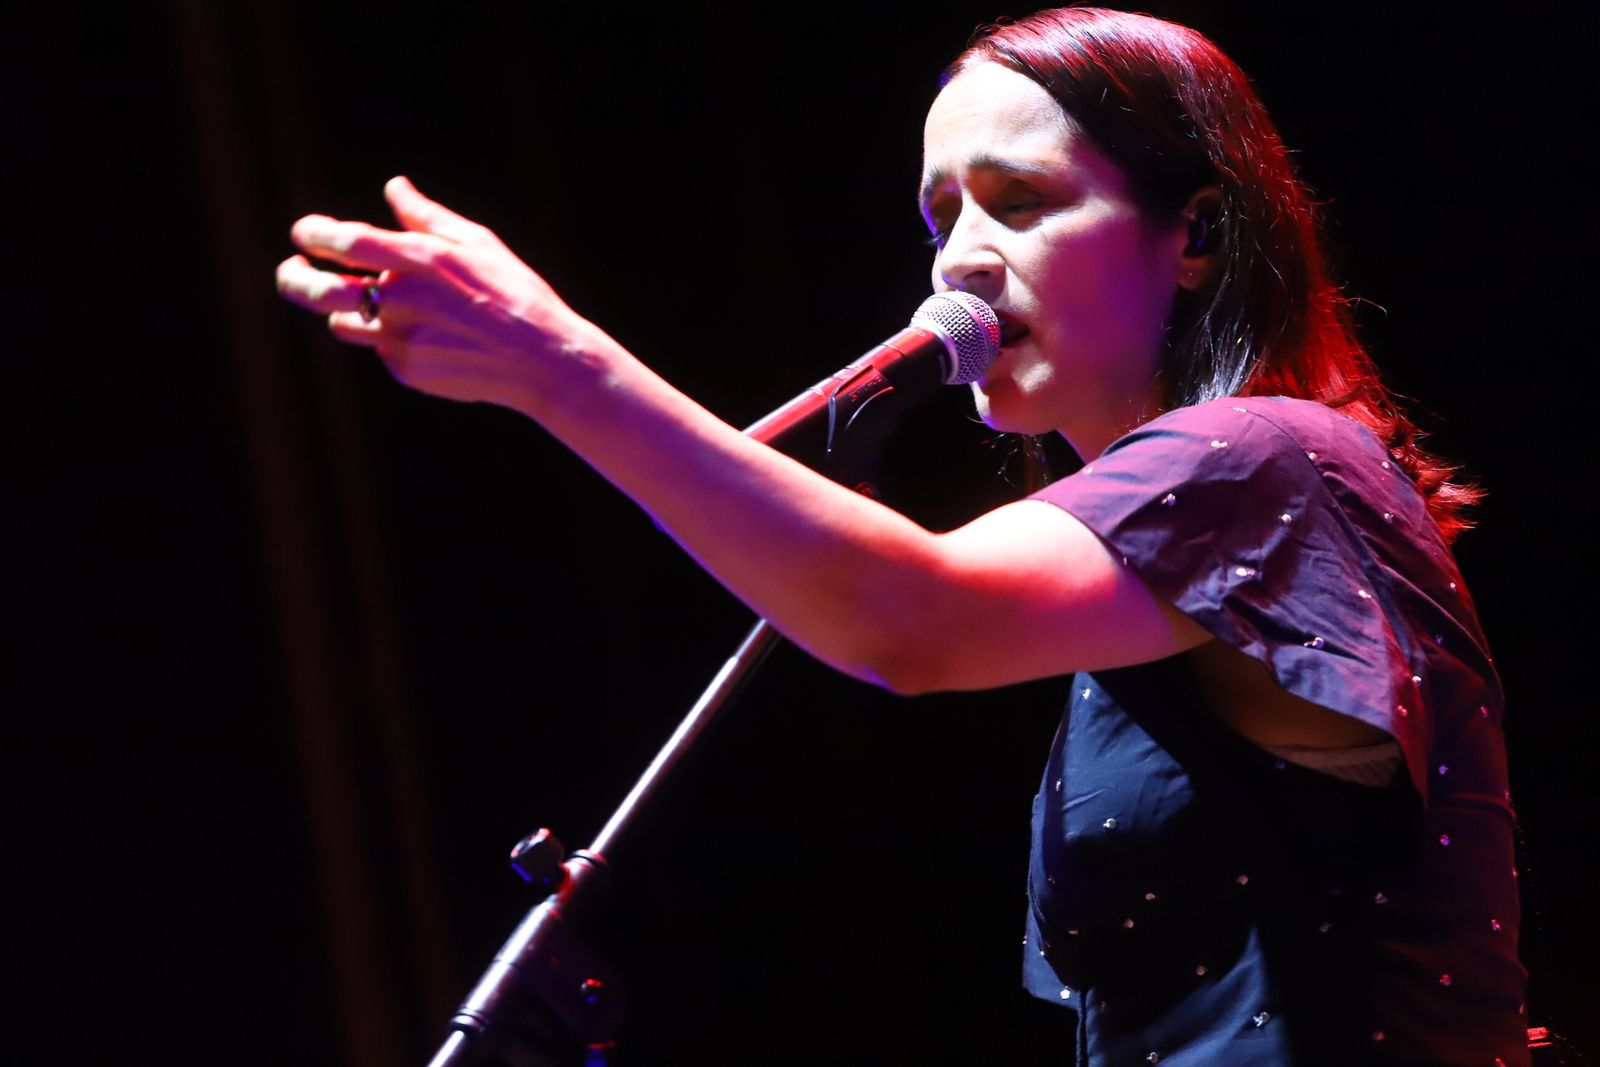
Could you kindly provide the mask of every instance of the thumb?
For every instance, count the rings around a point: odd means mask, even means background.
[[[396,218],[406,230],[429,233],[456,242],[463,242],[482,234],[483,227],[425,196],[405,176],[396,176],[388,181],[384,187],[385,196]]]

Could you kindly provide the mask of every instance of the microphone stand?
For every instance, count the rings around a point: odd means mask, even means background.
[[[456,1067],[493,1051],[519,1067],[532,1067],[582,1061],[587,1067],[603,1065],[621,1021],[623,1004],[618,983],[587,948],[569,920],[591,906],[608,872],[607,857],[636,814],[721,709],[781,639],[763,619],[751,629],[614,812],[590,847],[563,860],[560,843],[544,828],[521,840],[512,851],[512,865],[532,884],[549,892],[545,899],[528,912],[450,1022],[452,1031],[430,1062],[430,1067]],[[587,1048],[584,1060],[576,1061],[571,1048],[580,1043]],[[552,1059],[542,1050],[553,1045],[568,1050]]]
[[[561,843],[543,827],[519,841],[510,854],[513,868],[546,897],[526,914],[450,1021],[450,1032],[428,1067],[464,1067],[491,1054],[513,1067],[603,1067],[621,1023],[624,1003],[619,981],[585,943],[576,925],[606,882],[615,845],[642,806],[782,637],[764,620],[759,620],[712,680],[588,848],[567,855]],[[864,477],[897,414],[937,382],[916,381],[930,372],[906,359],[903,370],[866,365],[871,353],[747,428],[744,433],[821,470],[832,479],[875,498],[875,487]],[[896,397],[896,379],[904,387]]]

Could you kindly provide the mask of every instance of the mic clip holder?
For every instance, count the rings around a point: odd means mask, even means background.
[[[914,324],[743,430],[745,434],[784,453],[841,484],[855,488],[868,481],[880,449],[902,412],[943,384],[938,362],[911,356],[919,347],[938,342],[936,333]]]

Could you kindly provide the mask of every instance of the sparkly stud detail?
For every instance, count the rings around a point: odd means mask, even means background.
[[[1388,903],[1388,899],[1385,893],[1379,890],[1374,896],[1374,904],[1381,905]]]
[[[1063,988],[1059,995],[1060,999],[1067,1000],[1071,998],[1071,992],[1070,988]]]
[[[1436,644],[1442,646],[1444,643],[1444,636],[1441,634],[1434,634],[1434,640]]]
[[[1357,589],[1357,596],[1363,599],[1371,599],[1371,595],[1366,589]]]
[[[1452,580],[1449,584],[1449,588],[1453,591],[1457,591],[1457,583]]]
[[[1068,935],[1074,937],[1079,936],[1080,930],[1073,928],[1066,931]]]
[[[1439,838],[1440,845],[1447,847],[1451,844],[1451,840],[1448,834],[1441,834]]]
[[[1147,902],[1152,902],[1158,899],[1157,895],[1153,892],[1146,892],[1143,899]]]
[[[1056,883],[1056,876],[1052,874],[1047,874],[1047,883],[1053,887]]]
[[[1238,885],[1243,886],[1247,885],[1249,881],[1249,876],[1246,874],[1239,874],[1235,880]]]
[[[1495,932],[1500,932],[1502,929],[1502,924],[1496,919],[1491,918],[1490,925],[1491,930]]]
[[[1488,718],[1489,714],[1487,706],[1480,706],[1479,710],[1480,716],[1484,718]]]
[[[1148,1053],[1145,1058],[1148,1063],[1153,1064],[1158,1063],[1160,1059],[1159,1053],[1153,1051]]]
[[[1117,825],[1116,819],[1112,817],[1104,820],[1103,825],[1104,830],[1114,830]]]
[[[1442,776],[1447,774],[1449,771],[1449,765],[1441,763],[1437,769],[1437,773]]]
[[[1091,694],[1091,689],[1087,687],[1081,691],[1081,695],[1082,699],[1086,700],[1090,698]]]
[[[1245,407],[1235,405],[1232,410],[1242,413],[1248,413],[1248,409],[1244,408]]]
[[[1408,717],[1409,713],[1409,709],[1403,705],[1397,705],[1397,713],[1402,718]]]
[[[1287,524],[1292,522],[1292,515],[1288,512],[1284,512],[1279,516],[1280,522]]]
[[[1319,650],[1325,647],[1325,640],[1319,636],[1315,636],[1303,643],[1303,647]]]
[[[1058,778],[1055,782],[1053,787],[1055,792],[1059,793],[1062,789],[1063,781],[1062,779]]]
[[[1131,918],[1125,918],[1122,926],[1126,929],[1132,929],[1136,922]]]
[[[1440,975],[1439,984],[1444,987],[1448,987],[1451,986],[1452,982],[1451,976],[1447,973]]]
[[[1258,573],[1255,569],[1243,566],[1240,566],[1235,568],[1235,576],[1242,578],[1253,578]]]
[[[1256,1028],[1264,1027],[1271,1017],[1269,1012],[1262,1011],[1252,1016],[1251,1021]]]
[[[1381,463],[1382,468],[1386,470],[1391,469],[1391,464],[1386,460]]]
[[[1083,468],[1080,473],[1084,475],[1092,474],[1094,469],[1092,465],[1088,465]]]
[[[1229,442],[1216,439],[1213,439],[1210,443],[1210,448],[1217,449],[1228,447]]]
[[[1314,461],[1319,457],[1315,451],[1308,451],[1306,454],[1308,459]]]
[[[1194,972],[1196,976],[1203,977],[1207,974],[1208,968],[1202,964],[1194,967]]]
[[[1414,686],[1420,686],[1422,680],[1420,676],[1415,674],[1411,676],[1411,681]]]
[[[1386,523],[1393,523],[1395,519],[1394,513],[1389,512],[1383,513],[1383,518]]]
[[[1170,492],[1164,496],[1161,502],[1164,506],[1173,506],[1176,502],[1176,495]]]

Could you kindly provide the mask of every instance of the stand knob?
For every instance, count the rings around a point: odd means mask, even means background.
[[[548,828],[541,828],[517,842],[510,854],[510,863],[514,870],[537,891],[548,894],[554,893],[562,887],[568,876],[564,865],[566,854],[564,847]]]

